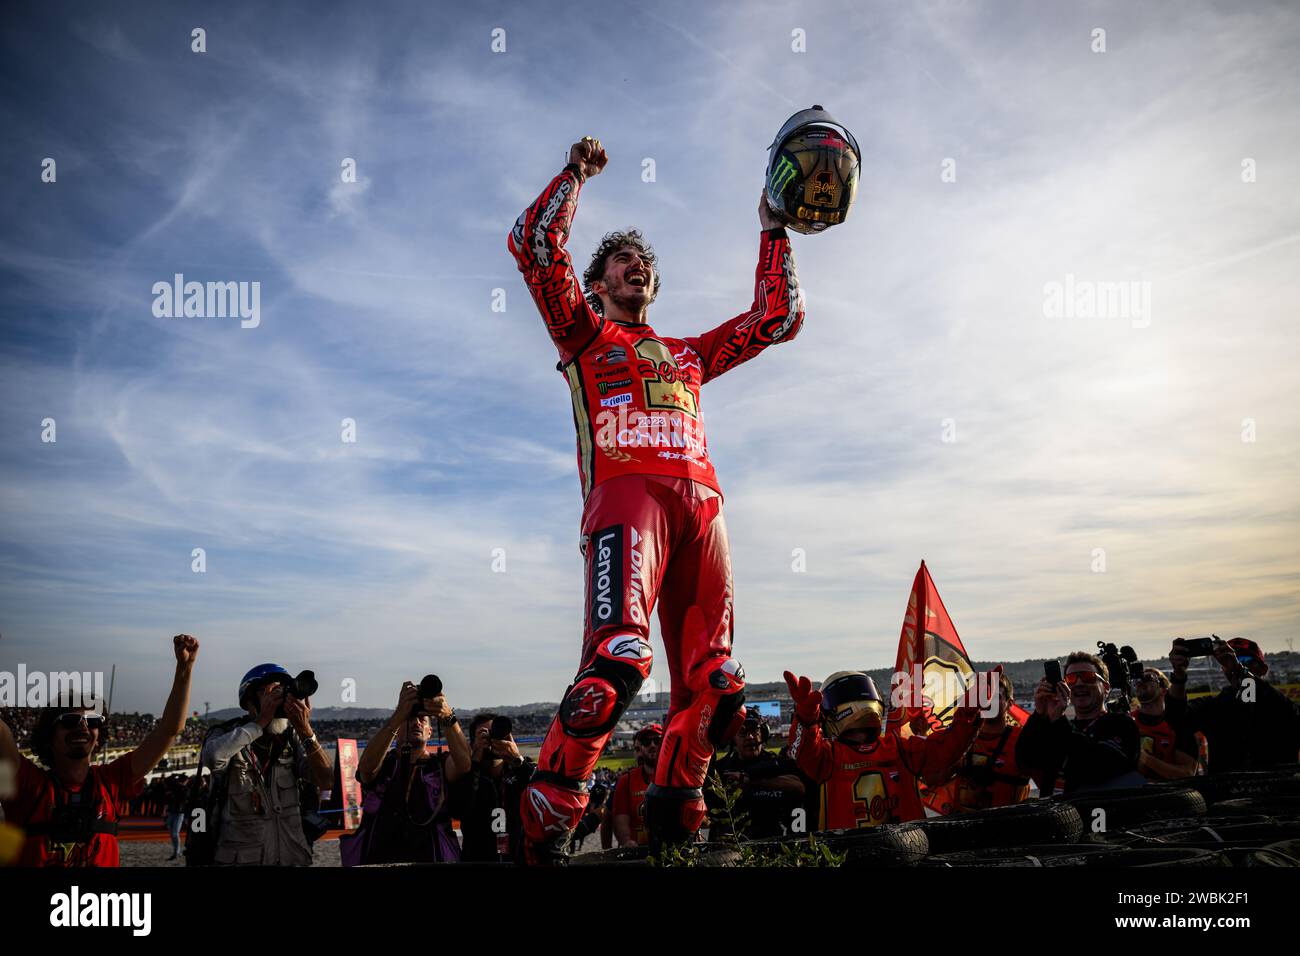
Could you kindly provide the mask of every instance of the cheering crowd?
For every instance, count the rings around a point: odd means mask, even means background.
[[[815,688],[807,677],[784,675],[795,709],[782,744],[766,720],[742,710],[725,749],[712,758],[709,836],[775,837],[807,830],[863,827],[994,808],[1030,799],[1032,785],[1041,797],[1295,763],[1300,749],[1300,718],[1295,705],[1269,682],[1268,660],[1254,641],[1215,639],[1206,651],[1176,640],[1169,653],[1169,671],[1138,666],[1116,687],[1106,660],[1082,650],[1049,665],[1032,694],[1032,713],[1019,709],[1010,678],[995,670],[991,701],[959,700],[945,718],[900,719],[870,676],[858,671],[837,671]],[[0,763],[14,768],[3,795],[4,825],[23,829],[18,866],[117,866],[117,826],[125,811],[165,815],[176,858],[185,825],[187,863],[221,865],[311,865],[313,842],[328,828],[316,811],[318,791],[338,785],[335,769],[311,722],[313,684],[274,665],[256,666],[239,683],[239,702],[246,716],[208,730],[201,753],[202,774],[145,779],[179,738],[196,739],[184,717],[199,641],[182,634],[173,639],[175,675],[162,717],[148,722],[138,746],[104,765],[91,759],[107,742],[103,717],[87,708],[54,706],[19,715],[35,761],[20,752],[14,729],[0,720]],[[360,827],[340,838],[343,865],[406,862],[519,862],[521,849],[520,809],[537,765],[519,751],[510,719],[480,712],[463,726],[440,682],[436,691],[413,683],[402,685],[391,717],[371,735],[354,772],[362,793]],[[569,844],[571,852],[596,839],[603,848],[651,844],[643,809],[664,734],[657,722],[635,732],[633,766],[619,774],[601,768],[588,783],[588,804]],[[1192,653],[1212,654],[1227,682],[1219,693],[1189,701],[1185,690]],[[430,746],[436,732],[446,747]]]

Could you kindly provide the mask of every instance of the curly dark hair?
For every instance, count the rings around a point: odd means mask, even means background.
[[[593,311],[600,315],[604,315],[604,308],[597,294],[590,289],[594,281],[603,280],[607,259],[618,249],[623,246],[631,246],[648,258],[654,277],[654,287],[649,302],[653,302],[660,291],[660,275],[657,266],[657,258],[653,249],[638,229],[630,228],[626,230],[607,233],[602,239],[583,275],[583,284],[587,301]]]

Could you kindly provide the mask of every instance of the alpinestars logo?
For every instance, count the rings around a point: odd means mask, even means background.
[[[547,267],[551,265],[547,231],[555,219],[571,191],[571,182],[566,178],[560,184],[534,225],[532,240],[532,251],[540,266]]]
[[[652,655],[651,646],[638,635],[620,635],[612,640],[609,646],[609,654],[613,657],[637,661],[649,659]]]
[[[535,819],[542,824],[543,832],[552,832],[567,833],[569,829],[567,822],[567,815],[558,812],[545,795],[535,788],[530,788],[527,792],[530,806]]]

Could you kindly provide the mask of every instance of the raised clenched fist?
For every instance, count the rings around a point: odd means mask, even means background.
[[[568,162],[578,166],[583,176],[588,178],[599,174],[606,165],[608,158],[599,140],[589,137],[583,137],[580,141],[572,145],[569,152]]]

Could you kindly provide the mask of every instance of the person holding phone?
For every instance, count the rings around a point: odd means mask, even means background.
[[[1015,750],[1015,762],[1030,773],[1045,797],[1057,792],[1071,793],[1089,789],[1142,785],[1146,781],[1137,772],[1139,737],[1136,721],[1130,714],[1107,712],[1104,706],[1110,690],[1109,673],[1105,663],[1095,655],[1080,650],[1069,655],[1063,675],[1058,661],[1047,661],[1044,677],[1035,690],[1034,709],[1020,734]],[[1072,705],[1075,716],[1067,720],[1066,712]]]
[[[1168,655],[1171,667],[1170,686],[1165,703],[1168,721],[1175,726],[1183,726],[1188,733],[1202,732],[1207,739],[1209,759],[1207,772],[1213,774],[1296,762],[1300,743],[1300,717],[1294,704],[1266,680],[1269,667],[1257,643],[1241,637],[1226,641],[1214,636],[1208,650],[1221,667],[1228,684],[1216,694],[1188,701],[1186,690],[1189,660],[1208,649],[1192,641],[1175,640]]]

